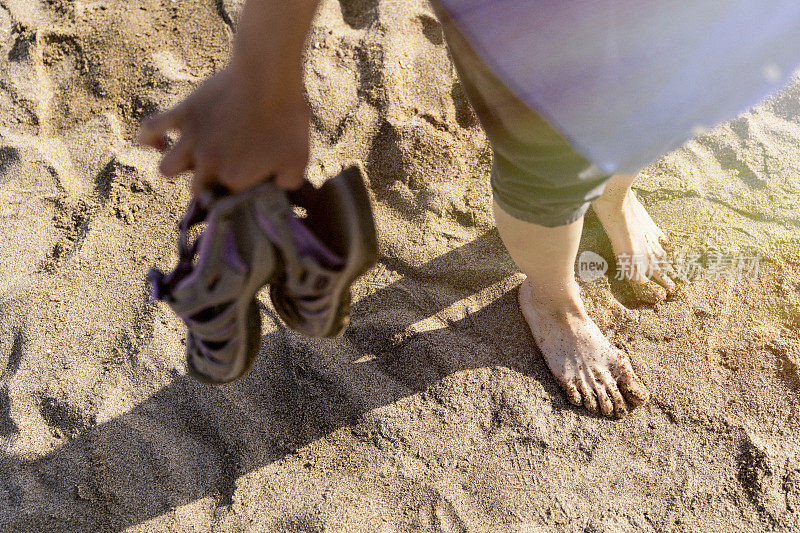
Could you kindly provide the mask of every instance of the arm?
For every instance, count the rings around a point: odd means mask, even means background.
[[[166,153],[159,167],[165,176],[173,176],[188,170],[194,170],[193,190],[195,194],[215,183],[220,183],[232,191],[240,191],[268,179],[273,179],[279,187],[292,190],[301,187],[308,156],[308,135],[310,116],[303,89],[302,56],[306,37],[319,0],[248,0],[243,10],[230,62],[224,69],[206,81],[186,99],[175,107],[146,121],[142,126],[139,139],[142,143],[162,150],[166,149],[165,134],[171,130],[180,131],[180,138]]]

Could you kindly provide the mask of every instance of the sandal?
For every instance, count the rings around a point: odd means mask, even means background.
[[[179,263],[169,275],[153,268],[148,275],[153,299],[164,300],[184,322],[188,330],[186,344],[188,370],[199,380],[213,384],[228,383],[241,377],[249,370],[260,348],[261,320],[255,295],[266,284],[276,279],[281,269],[280,260],[273,245],[263,232],[261,220],[282,219],[290,208],[286,196],[270,183],[266,183],[237,195],[214,197],[210,192],[193,201],[179,225]],[[204,231],[190,244],[190,231],[202,222],[206,224]]]
[[[350,287],[353,282],[376,264],[378,251],[377,236],[370,202],[361,169],[357,166],[351,166],[315,190],[308,182],[301,190],[289,194],[290,198],[307,212],[304,219],[292,214],[278,224],[267,224],[264,228],[281,255],[284,268],[270,290],[271,300],[279,316],[291,329],[312,337],[332,337],[341,333],[349,322],[351,301]]]

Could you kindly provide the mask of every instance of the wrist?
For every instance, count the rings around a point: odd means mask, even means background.
[[[284,111],[307,107],[305,96],[302,69],[302,65],[298,59],[297,65],[291,64],[272,64],[266,65],[261,62],[251,62],[245,57],[234,55],[226,68],[233,80],[233,86],[250,101],[259,109],[267,112],[271,110],[280,109]]]
[[[309,29],[319,0],[247,0],[241,16],[238,31],[234,40],[232,61],[236,62],[254,77],[285,79],[289,82],[302,81],[302,61]]]

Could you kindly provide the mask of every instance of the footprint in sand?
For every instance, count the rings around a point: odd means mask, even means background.
[[[17,330],[7,338],[0,339],[0,438],[9,436],[18,433],[18,427],[13,419],[11,415],[11,398],[9,392],[9,381],[14,375],[19,367],[21,360],[25,342],[24,332],[21,330]],[[3,304],[0,300],[0,310],[2,310]]]
[[[451,502],[438,491],[432,489],[429,491],[430,500],[427,504],[422,506],[419,511],[421,524],[426,531],[433,531],[437,533],[466,533],[467,529]]]

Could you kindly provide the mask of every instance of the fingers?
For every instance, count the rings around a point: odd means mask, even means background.
[[[159,166],[161,173],[168,177],[174,176],[188,170],[192,169],[193,165],[192,148],[189,142],[185,139],[181,139],[169,150],[163,158]]]
[[[140,143],[149,146],[162,150],[166,147],[165,136],[168,131],[181,129],[185,113],[185,104],[180,104],[170,110],[152,117],[144,121],[141,125],[138,137]]]
[[[198,197],[203,191],[210,190],[219,184],[212,166],[208,165],[208,161],[197,161],[196,150],[193,143],[185,138],[181,138],[164,156],[161,161],[159,168],[162,174],[167,177],[173,177],[187,171],[194,170],[194,175],[191,184],[191,189],[194,196]]]
[[[199,167],[195,169],[194,176],[191,183],[192,194],[198,198],[203,191],[210,191],[216,187],[214,186],[219,186],[219,182],[213,172],[212,172],[206,167]]]
[[[265,182],[273,182],[278,188],[288,191],[294,191],[300,189],[306,181],[304,175],[305,163],[282,168],[273,173],[262,174],[258,168],[250,168],[239,166],[232,162],[222,165],[217,158],[202,158],[202,154],[198,154],[199,159],[196,163],[196,173],[204,166],[221,169],[212,182],[207,179],[196,179],[198,185],[222,184],[229,192],[237,193]]]
[[[273,180],[276,186],[281,189],[289,191],[293,191],[301,188],[305,180],[304,175],[305,166],[299,166],[301,167],[296,167],[280,172],[274,175]]]
[[[203,190],[217,189],[237,193],[264,182],[272,180],[279,188],[290,191],[300,189],[304,182],[304,172],[308,154],[295,146],[290,150],[263,151],[254,146],[243,146],[217,131],[211,131],[195,116],[198,106],[191,103],[191,98],[166,112],[155,116],[143,122],[139,134],[139,142],[166,152],[159,166],[161,173],[169,178],[190,170],[195,172],[191,187],[195,197]],[[168,150],[166,139],[167,132],[178,130],[181,138]]]

